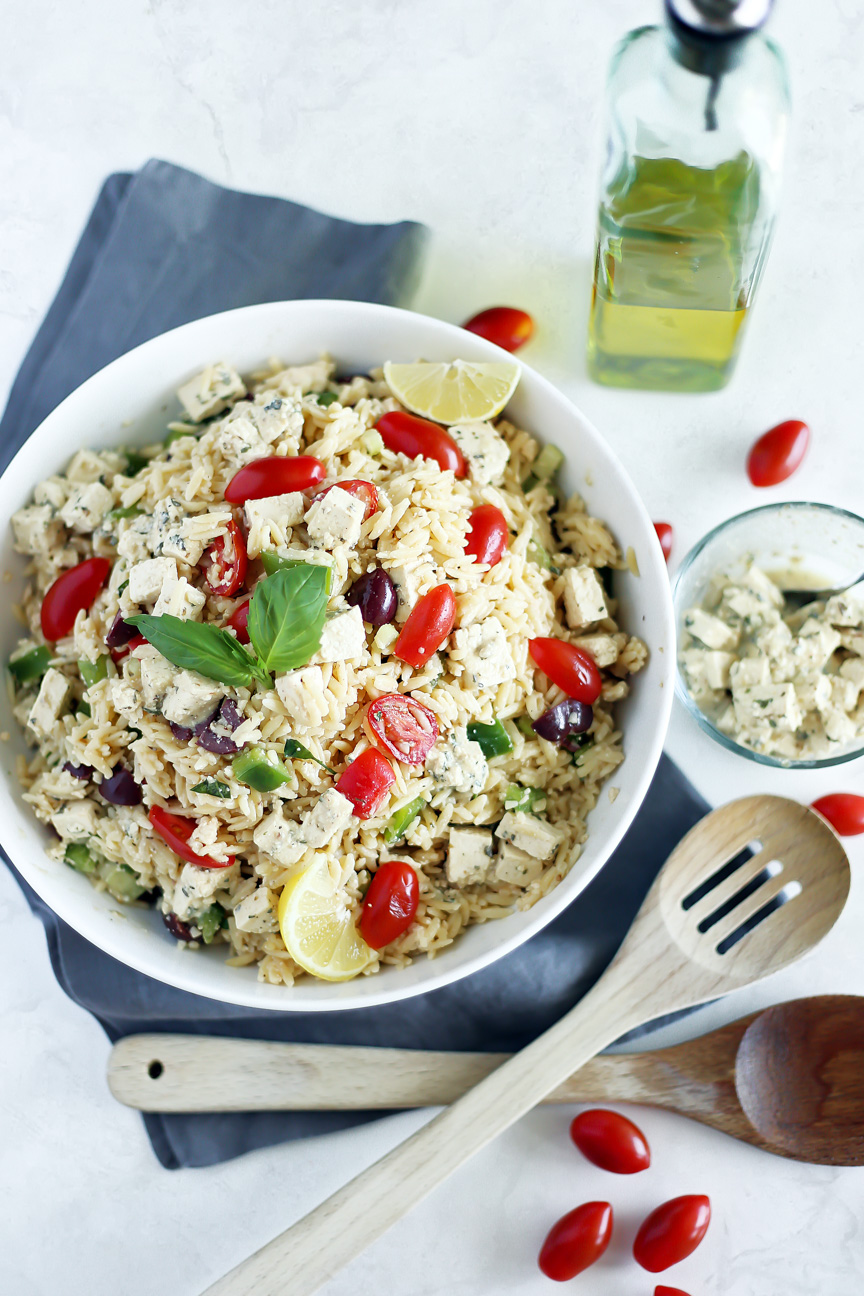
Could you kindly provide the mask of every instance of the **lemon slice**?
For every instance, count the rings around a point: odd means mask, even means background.
[[[397,399],[413,412],[444,424],[486,420],[500,414],[514,392],[520,377],[520,366],[514,362],[475,363],[462,360],[441,363],[425,362],[398,365],[388,361],[384,366],[385,379]]]
[[[306,971],[312,975],[328,981],[344,981],[356,976],[374,959],[374,953],[356,930],[353,913],[346,904],[343,894],[335,889],[323,856],[289,881],[283,889],[279,900],[278,915],[282,937],[289,955]]]

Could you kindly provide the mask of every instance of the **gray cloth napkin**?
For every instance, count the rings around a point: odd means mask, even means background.
[[[57,296],[21,368],[0,427],[0,461],[4,466],[24,439],[66,394],[114,357],[161,331],[203,315],[253,302],[311,296],[394,302],[409,290],[424,232],[418,225],[364,226],[336,220],[284,201],[228,191],[164,162],[151,162],[135,175],[113,175],[106,181]],[[518,1049],[555,1021],[589,989],[614,954],[653,879],[671,849],[708,808],[677,768],[664,756],[643,807],[621,846],[584,894],[541,933],[498,963],[447,988],[394,1005],[347,1013],[287,1015],[243,1009],[210,1001],[159,983],[113,960],[60,921],[19,877],[30,905],[44,922],[53,969],[65,993],[97,1018],[112,1041],[131,1033],[164,1031],[304,1042],[494,1051]],[[315,1113],[144,1115],[155,1153],[166,1168],[211,1165],[262,1146],[351,1126],[383,1113]]]

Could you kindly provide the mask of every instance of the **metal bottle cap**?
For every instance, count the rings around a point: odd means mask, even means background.
[[[747,35],[762,26],[768,17],[772,6],[772,0],[666,0],[667,7],[673,18],[692,32],[708,37],[727,38]]]

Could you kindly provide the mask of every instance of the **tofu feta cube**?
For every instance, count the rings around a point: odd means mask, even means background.
[[[360,607],[352,607],[349,611],[338,614],[325,621],[322,631],[320,646],[313,659],[314,663],[332,663],[359,660],[366,649],[366,635]]]
[[[150,556],[150,539],[151,519],[145,515],[119,522],[119,534],[117,542],[117,554],[131,563],[139,563],[147,560]]]
[[[507,811],[495,831],[496,837],[501,841],[527,853],[534,859],[545,861],[553,857],[561,842],[563,835],[561,830],[538,818],[523,811]]]
[[[471,827],[450,827],[449,841],[445,872],[448,883],[456,888],[477,884],[485,880],[493,856],[493,838],[490,829]]]
[[[503,438],[490,423],[481,421],[454,425],[449,428],[449,432],[458,445],[468,463],[471,479],[480,485],[499,484],[509,461],[509,448]]]
[[[139,699],[136,690],[130,683],[119,678],[115,678],[109,682],[109,690],[112,704],[119,715],[130,721],[137,716],[139,709]]]
[[[67,701],[70,690],[70,681],[58,670],[52,667],[47,670],[42,679],[38,693],[27,717],[27,724],[38,737],[48,739]]]
[[[96,805],[92,801],[84,800],[64,805],[60,810],[50,816],[50,822],[63,840],[84,841],[98,834],[99,826],[99,818]]]
[[[228,889],[236,882],[239,870],[236,864],[223,869],[207,869],[186,862],[180,873],[174,889],[172,905],[173,912],[184,921],[205,909],[212,903],[214,895],[219,891]]]
[[[279,396],[269,391],[257,394],[252,402],[246,401],[238,402],[226,417],[226,424],[239,418],[248,419],[256,430],[257,434],[268,446],[279,440],[292,439],[298,444],[303,432],[303,421],[302,402],[296,397]]]
[[[517,676],[516,667],[503,625],[495,616],[489,616],[484,621],[455,631],[454,640],[456,652],[450,660],[460,660],[466,680],[477,690],[493,689]]]
[[[270,933],[278,930],[277,904],[275,894],[267,887],[262,885],[235,905],[233,912],[234,921],[239,930],[251,933]]]
[[[184,727],[193,727],[209,717],[225,694],[225,687],[195,672],[184,670],[178,672],[171,666],[172,681],[165,693],[161,708],[164,719]]]
[[[364,500],[351,495],[337,486],[313,502],[306,514],[306,525],[310,539],[313,543],[330,550],[340,547],[354,548],[359,540],[366,507]]]
[[[769,683],[771,678],[770,663],[766,657],[762,656],[744,658],[733,662],[730,667],[730,686],[733,691]]]
[[[60,516],[69,529],[79,534],[90,534],[101,524],[113,503],[113,493],[98,481],[92,483],[73,486],[66,502],[60,511]]]
[[[719,650],[712,650],[703,654],[703,664],[706,683],[711,689],[725,689],[730,687],[730,669],[735,659],[733,654]]]
[[[185,577],[174,579],[167,579],[163,585],[153,610],[153,616],[171,615],[183,620],[195,620],[203,610],[206,600],[204,592],[191,585]]]
[[[179,578],[176,559],[164,556],[143,560],[130,568],[128,580],[128,596],[131,602],[138,604],[153,603],[159,598],[164,587],[177,583]]]
[[[34,488],[34,501],[36,505],[49,505],[53,512],[59,512],[68,497],[70,486],[69,481],[59,476],[53,476],[44,480]]]
[[[150,712],[160,712],[166,695],[175,682],[176,668],[153,647],[148,644],[136,649],[135,656],[139,663],[141,698],[143,708]]]
[[[796,671],[800,673],[810,673],[822,670],[841,643],[841,634],[833,627],[811,616],[806,621],[793,641],[790,651],[790,655],[795,664]]]
[[[739,636],[738,631],[727,625],[718,617],[706,612],[700,608],[693,608],[686,613],[684,619],[684,627],[693,638],[697,639],[708,648],[724,650],[731,649],[737,646]]]
[[[800,726],[803,716],[794,686],[789,683],[775,684],[770,682],[761,685],[740,687],[733,686],[732,696],[736,722],[740,730],[744,733],[763,723],[773,721],[772,728],[793,732]]]
[[[579,637],[573,640],[574,645],[586,652],[591,656],[598,668],[605,668],[614,664],[620,653],[621,648],[626,641],[626,635],[593,634]]]
[[[492,876],[497,881],[525,888],[542,874],[544,866],[543,861],[504,841],[498,851]]]
[[[353,803],[334,788],[330,788],[320,796],[312,810],[303,820],[300,835],[308,848],[320,849],[342,834],[349,825],[354,812]]]
[[[275,683],[275,689],[288,714],[298,727],[308,729],[319,725],[328,711],[328,705],[324,690],[323,675],[320,665],[312,665],[291,671],[277,677]]]
[[[796,677],[794,684],[796,693],[802,712],[806,713],[815,710],[823,711],[830,705],[832,693],[830,678],[822,673],[814,675]]]
[[[400,623],[405,621],[418,600],[419,594],[416,574],[410,572],[403,566],[387,568],[387,572],[394,585],[397,596],[397,608],[395,620]]]
[[[64,531],[62,523],[55,515],[54,510],[49,504],[38,504],[20,509],[13,514],[11,520],[14,537],[14,547],[17,552],[30,555],[46,554],[62,546],[64,539]]]
[[[568,625],[573,629],[578,629],[608,617],[608,609],[602,582],[594,569],[586,565],[566,569],[563,576],[565,613]]]
[[[245,516],[248,530],[247,551],[253,558],[263,551],[285,546],[288,542],[288,534],[292,527],[304,521],[305,499],[301,492],[291,492],[258,500],[248,500],[245,506]]]
[[[849,628],[854,628],[864,624],[864,591],[859,587],[853,587],[853,591],[847,591],[833,596],[828,600],[825,611],[825,618],[834,626]]]
[[[306,845],[301,839],[298,830],[298,825],[285,819],[281,810],[274,810],[265,816],[253,832],[253,841],[259,850],[284,867],[289,867],[298,862],[305,853]]]
[[[457,792],[478,793],[483,792],[488,776],[488,764],[479,744],[469,739],[466,726],[457,726],[437,742],[426,757],[425,772],[433,779],[436,789],[449,788]]]
[[[245,395],[246,387],[240,375],[230,366],[221,361],[211,365],[180,388],[177,395],[189,419],[195,424],[220,412],[235,398]]]
[[[855,685],[856,693],[864,689],[864,660],[857,658],[849,658],[840,665],[839,672],[840,676],[850,681]]]

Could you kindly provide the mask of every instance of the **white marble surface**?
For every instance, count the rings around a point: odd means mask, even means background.
[[[4,393],[58,282],[103,175],[160,155],[230,184],[284,195],[357,219],[420,218],[435,231],[417,308],[457,321],[497,300],[524,306],[539,320],[539,337],[524,355],[575,398],[627,460],[653,516],[675,522],[678,556],[713,523],[757,501],[743,474],[743,455],[754,434],[783,417],[804,417],[815,430],[811,456],[787,493],[860,508],[862,500],[860,299],[864,296],[864,139],[864,14],[857,0],[779,0],[774,30],[790,58],[796,108],[781,226],[738,375],[725,393],[703,397],[628,394],[591,386],[583,361],[603,70],[614,39],[660,7],[635,0],[471,0],[248,1],[242,6],[222,0],[78,0],[71,4],[1,2],[7,37],[0,46],[0,389]],[[167,1173],[155,1163],[138,1116],[114,1104],[105,1086],[106,1041],[96,1023],[65,999],[52,978],[41,932],[7,874],[0,873],[0,1291],[18,1296],[191,1296],[421,1123],[423,1114],[405,1114],[349,1134],[273,1149],[215,1169]],[[568,1110],[546,1110],[524,1119],[327,1288],[328,1296],[538,1293],[551,1289],[535,1268],[535,1253],[550,1222],[582,1200],[609,1196],[619,1217],[617,1236],[603,1263],[578,1281],[583,1296],[640,1296],[655,1285],[628,1257],[638,1218],[659,1201],[687,1190],[710,1193],[715,1219],[701,1250],[665,1278],[696,1296],[860,1296],[864,1288],[864,1171],[797,1167],[677,1118],[646,1111],[638,1116],[656,1151],[650,1174],[615,1180],[583,1163],[567,1142]],[[864,992],[864,895],[858,878],[837,930],[808,962],[701,1014],[700,1029],[785,997],[820,991]],[[765,772],[721,751],[676,713],[668,748],[713,802],[758,789],[810,798],[832,789],[864,789],[860,764],[818,775]],[[864,865],[861,841],[850,846],[856,871]],[[696,1030],[695,1020],[666,1038]]]

